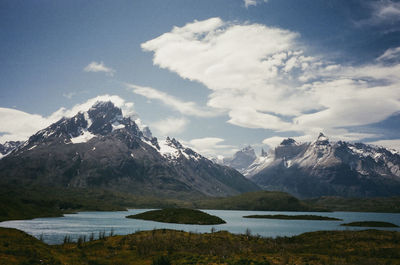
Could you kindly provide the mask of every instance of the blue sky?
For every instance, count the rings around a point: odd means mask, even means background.
[[[97,97],[114,99],[130,113],[134,112],[160,138],[169,134],[209,156],[228,155],[235,150],[249,144],[258,148],[277,145],[284,137],[294,137],[300,141],[311,141],[322,131],[334,140],[362,141],[399,149],[400,73],[400,1],[326,0],[269,0],[151,1],[32,1],[1,0],[0,7],[0,141],[21,140],[64,115],[70,115],[85,108]]]

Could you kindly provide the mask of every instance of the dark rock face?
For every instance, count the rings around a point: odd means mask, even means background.
[[[37,133],[7,156],[0,160],[0,184],[29,185],[68,187],[98,187],[145,195],[167,196],[188,195],[199,195],[224,196],[259,189],[256,185],[246,179],[235,170],[215,164],[192,150],[181,145],[177,140],[168,138],[163,144],[170,152],[164,152],[157,138],[151,136],[151,131],[147,128],[145,135],[131,118],[122,116],[122,111],[110,102],[97,102],[88,112],[78,114],[71,118],[64,118]]]
[[[20,145],[23,143],[20,141],[8,141],[3,144],[0,144],[0,156],[2,155],[6,155],[8,154],[15,149]]]
[[[265,158],[260,158],[257,165],[256,161],[246,176],[266,190],[278,190],[285,191],[300,197],[312,197],[332,195],[336,196],[357,197],[389,196],[400,195],[400,155],[384,148],[376,147],[360,143],[353,144],[344,142],[331,142],[321,133],[317,140],[312,143],[299,144],[295,142],[286,140]]]

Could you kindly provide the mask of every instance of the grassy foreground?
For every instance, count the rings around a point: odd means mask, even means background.
[[[18,230],[0,228],[0,264],[145,264],[193,264],[230,264],[234,265],[257,264],[297,264],[301,265],[310,264],[400,264],[400,232],[370,230],[362,231],[330,231],[306,233],[298,236],[272,239],[248,235],[236,235],[225,232],[219,232],[204,234],[200,234],[170,230],[160,230],[146,231],[124,236],[113,236],[88,242],[68,243],[62,245],[50,246]]]
[[[181,208],[166,208],[168,209],[156,210],[149,211],[139,214],[126,216],[128,218],[146,220],[168,223],[187,224],[209,225],[222,224],[227,222],[218,217],[206,213],[198,210]]]
[[[314,215],[284,215],[278,214],[280,215],[256,215],[242,216],[245,218],[252,218],[271,219],[291,220],[318,220],[341,221],[342,219],[335,218],[331,217]]]

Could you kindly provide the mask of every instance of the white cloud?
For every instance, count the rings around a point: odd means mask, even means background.
[[[382,55],[377,58],[378,61],[383,61],[395,59],[400,57],[400,47],[395,47],[397,48],[391,48],[385,51]]]
[[[70,99],[76,95],[77,95],[77,92],[67,92],[69,93],[65,93],[61,94],[64,95],[62,96],[68,99]]]
[[[195,102],[187,101],[183,101],[166,93],[150,87],[139,86],[134,84],[127,84],[128,87],[133,89],[133,92],[137,94],[145,97],[148,99],[155,99],[160,101],[164,104],[179,112],[184,115],[203,117],[210,117],[218,115],[220,112],[216,110],[210,111],[212,110],[207,110],[198,106]]]
[[[0,143],[8,141],[26,140],[30,136],[35,132],[49,125],[49,121],[45,118],[40,115],[27,113],[22,111],[17,110],[8,108],[0,108],[0,124],[2,124],[0,131]]]
[[[383,146],[383,147],[396,150],[400,152],[400,139],[395,139],[391,140],[382,140],[371,142],[369,142],[369,144],[373,144],[379,146]]]
[[[151,124],[151,128],[156,130],[157,134],[164,136],[168,136],[182,133],[185,129],[188,123],[188,120],[184,118],[168,117],[168,118],[156,122]]]
[[[287,138],[288,137],[272,136],[274,137],[270,137],[263,140],[262,143],[269,146],[271,148],[273,148],[279,145],[283,140]]]
[[[109,75],[109,76],[113,76],[116,71],[113,69],[105,66],[103,62],[98,62],[94,61],[92,62],[84,68],[84,71],[87,72],[103,72]]]
[[[175,27],[169,32],[142,44],[143,49],[154,53],[153,64],[176,73],[183,78],[200,82],[211,90],[207,105],[225,112],[229,115],[229,123],[242,127],[271,129],[275,131],[295,131],[309,138],[321,131],[325,132],[333,138],[345,137],[347,140],[366,135],[350,133],[340,127],[362,125],[380,121],[400,109],[400,97],[398,91],[400,84],[400,64],[385,65],[379,61],[364,65],[348,66],[332,63],[319,56],[308,54],[304,46],[299,43],[299,34],[286,30],[257,24],[224,22],[219,17],[201,21],[195,21],[182,27]],[[392,56],[398,50],[388,50],[380,59]]]
[[[255,6],[259,4],[260,3],[264,2],[265,3],[269,1],[267,0],[244,0],[244,4],[247,9],[250,6]]]
[[[394,2],[390,0],[385,0],[383,1],[379,1],[373,4],[375,8],[374,13],[375,14],[373,14],[375,18],[379,18],[381,20],[400,20],[400,3],[398,2]]]
[[[233,154],[236,150],[234,146],[230,145],[222,144],[225,140],[221,138],[215,137],[204,137],[206,138],[201,138],[193,139],[188,142],[182,142],[186,145],[190,147],[196,151],[197,152],[207,157],[217,157],[218,155],[229,156]]]
[[[127,102],[119,96],[113,95],[102,95],[90,99],[83,103],[76,105],[69,109],[65,108],[61,108],[50,115],[46,117],[36,114],[32,114],[17,110],[8,108],[0,108],[0,124],[2,124],[0,131],[0,143],[12,140],[27,140],[31,135],[57,121],[63,117],[72,117],[81,111],[82,112],[86,111],[98,101],[111,101],[122,110],[124,116],[129,116],[136,120],[137,118],[133,107],[134,107],[133,103]]]

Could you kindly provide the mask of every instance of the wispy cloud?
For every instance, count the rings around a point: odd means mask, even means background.
[[[391,48],[385,51],[382,55],[377,58],[378,61],[388,61],[398,58],[400,58],[400,47],[395,47],[397,48]]]
[[[361,20],[356,22],[356,25],[361,26],[371,26],[385,24],[391,24],[396,23],[400,21],[400,2],[395,2],[391,0],[382,0],[380,1],[365,1],[365,4],[369,7],[371,11],[371,16],[366,19]]]
[[[264,2],[265,3],[269,1],[267,0],[244,0],[244,4],[247,9],[250,6],[255,6],[259,4]]]
[[[72,96],[73,98],[76,94],[77,96],[77,92],[67,92],[69,93],[65,93],[61,94],[64,95],[62,96],[68,99],[72,99]]]
[[[151,128],[156,130],[155,131],[160,135],[165,136],[169,136],[178,134],[182,133],[185,129],[189,121],[188,120],[184,118],[168,117],[168,118],[155,122],[151,124]]]
[[[100,62],[93,61],[84,68],[84,71],[87,72],[103,72],[110,76],[114,76],[115,70],[104,65],[104,63],[102,62],[98,63]]]
[[[349,140],[367,136],[363,134],[355,134],[340,128],[371,123],[382,120],[400,109],[400,99],[397,95],[400,84],[400,64],[387,65],[377,61],[365,65],[349,66],[333,63],[320,56],[310,54],[299,41],[299,34],[288,30],[256,24],[223,22],[219,17],[201,21],[195,21],[182,27],[174,27],[172,31],[142,44],[143,49],[154,53],[153,62],[160,67],[176,73],[183,78],[200,82],[211,90],[207,105],[225,112],[229,115],[229,123],[242,127],[271,129],[279,132],[288,131],[301,133],[310,137],[322,131],[333,137],[345,137]],[[397,52],[389,51],[382,57],[397,56]]]
[[[159,101],[184,115],[203,117],[209,117],[216,116],[220,114],[220,110],[212,110],[204,108],[199,107],[195,102],[189,101],[183,101],[177,98],[166,93],[151,87],[140,86],[133,84],[127,84],[128,87],[133,89],[132,91],[136,94],[143,96],[149,99],[154,99]]]

